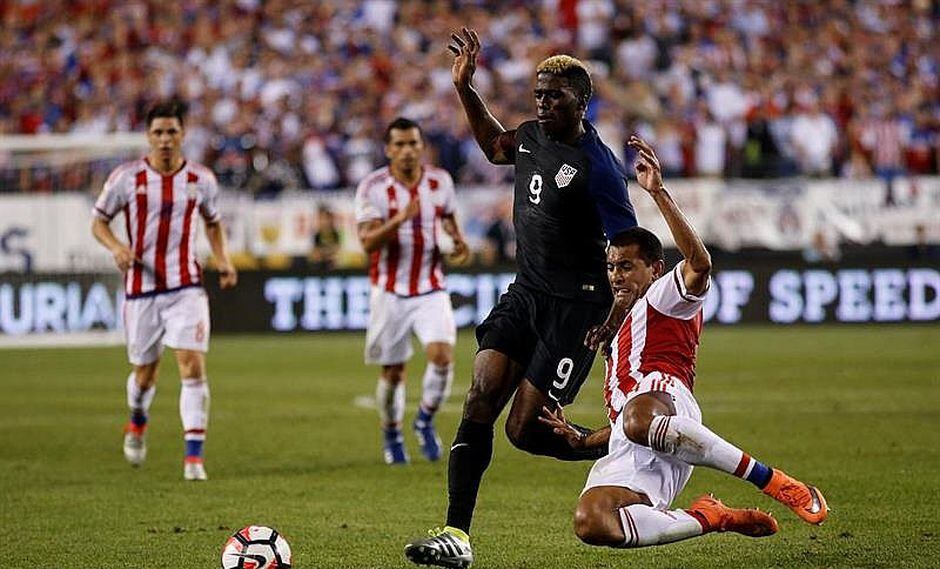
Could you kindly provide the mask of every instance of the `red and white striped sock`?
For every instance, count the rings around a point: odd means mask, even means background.
[[[672,455],[689,464],[705,466],[720,470],[751,482],[759,488],[764,488],[772,475],[772,470],[717,435],[699,422],[687,418],[675,416],[656,416],[651,422],[648,436],[649,446],[654,450]]]
[[[648,434],[649,447],[656,451],[671,455],[688,464],[706,466],[732,474],[736,472],[744,454],[741,450],[726,441],[697,421],[683,417],[666,415],[653,417]]]
[[[659,510],[643,504],[635,504],[618,509],[626,541],[619,547],[624,548],[635,548],[670,543],[701,535],[704,531],[703,526],[695,517],[682,510]]]
[[[209,391],[208,382],[201,378],[189,378],[182,380],[180,395],[180,414],[184,431],[184,439],[186,443],[186,458],[201,458],[203,446],[206,436],[209,407]]]

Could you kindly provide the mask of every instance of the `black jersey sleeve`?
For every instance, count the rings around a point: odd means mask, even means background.
[[[591,165],[589,174],[588,189],[593,198],[608,241],[618,234],[637,225],[637,221],[634,209],[629,199],[627,188],[627,176],[623,167],[609,149],[600,144],[585,145],[584,151],[589,155]]]

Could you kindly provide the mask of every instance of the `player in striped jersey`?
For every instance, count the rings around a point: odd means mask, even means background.
[[[421,162],[424,144],[419,126],[409,119],[398,118],[387,127],[384,140],[389,165],[370,174],[358,185],[355,202],[359,238],[370,259],[370,319],[366,337],[365,362],[383,366],[376,390],[376,400],[384,436],[384,457],[388,464],[408,463],[401,430],[405,404],[405,362],[412,356],[411,335],[413,331],[426,349],[427,363],[423,378],[422,396],[417,415],[412,425],[423,455],[429,460],[436,461],[441,457],[441,446],[433,424],[434,414],[448,395],[453,377],[453,348],[456,338],[456,330],[450,298],[445,286],[438,227],[448,234],[453,242],[452,261],[463,262],[469,252],[455,218],[453,181],[447,172]]]
[[[688,480],[694,465],[707,466],[747,480],[812,524],[820,524],[828,517],[826,503],[820,491],[754,459],[701,424],[701,412],[692,393],[702,319],[702,307],[710,281],[711,263],[708,251],[663,185],[659,162],[650,146],[634,136],[628,144],[638,152],[637,179],[659,207],[685,260],[666,273],[660,240],[649,231],[637,227],[617,236],[608,247],[607,271],[616,298],[608,319],[588,335],[586,342],[593,347],[609,342],[604,392],[608,410],[609,427],[587,434],[569,426],[561,409],[543,409],[542,421],[568,440],[573,448],[608,447],[608,454],[593,465],[575,512],[575,529],[579,538],[588,544],[627,548],[669,543],[713,532],[731,531],[754,537],[770,535],[778,531],[775,519],[760,510],[729,508],[710,495],[697,498],[687,510],[669,508]]]
[[[125,429],[124,456],[134,466],[140,465],[146,457],[145,435],[149,408],[154,398],[158,364],[165,345],[174,349],[181,379],[180,408],[185,440],[184,478],[188,480],[206,480],[203,451],[208,417],[209,392],[203,355],[208,349],[210,327],[208,301],[202,285],[202,270],[195,257],[195,215],[200,215],[205,223],[205,231],[219,270],[221,288],[229,288],[237,283],[237,275],[228,256],[220,214],[217,208],[218,188],[214,174],[204,166],[186,161],[182,154],[185,108],[179,101],[157,103],[148,113],[146,120],[150,150],[145,158],[123,164],[112,172],[95,204],[92,232],[98,241],[110,251],[125,280],[124,326],[129,360],[134,367],[127,379],[127,397],[131,418]],[[117,239],[109,224],[119,212],[124,214],[127,244]]]

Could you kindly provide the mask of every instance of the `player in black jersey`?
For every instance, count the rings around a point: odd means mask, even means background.
[[[476,332],[479,348],[475,358],[472,385],[465,401],[463,417],[449,455],[448,485],[449,503],[446,528],[406,546],[405,555],[415,563],[467,568],[472,563],[469,530],[479,486],[492,455],[493,425],[510,398],[514,397],[506,424],[507,436],[515,446],[528,452],[567,460],[598,459],[598,452],[574,451],[537,420],[543,406],[562,406],[572,402],[591,367],[596,353],[585,345],[586,335],[605,321],[612,298],[606,274],[606,241],[637,224],[627,193],[625,170],[584,117],[592,91],[591,78],[580,60],[564,55],[550,57],[537,66],[535,91],[536,118],[508,131],[492,116],[471,82],[481,44],[475,31],[465,28],[451,36],[450,51],[454,53],[453,80],[476,141],[492,163],[516,165],[513,218],[517,239],[518,277]]]

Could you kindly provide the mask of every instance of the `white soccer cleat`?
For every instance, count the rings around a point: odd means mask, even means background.
[[[197,460],[187,459],[184,463],[184,479],[188,481],[207,481],[207,474],[202,460]]]
[[[407,558],[414,563],[420,565],[429,565],[454,569],[467,569],[473,564],[473,556],[468,534],[459,529],[448,526],[443,529],[438,528],[428,531],[430,537],[414,541],[406,545],[404,552]]]
[[[124,456],[128,463],[135,467],[139,466],[145,461],[147,452],[145,430],[130,424],[125,428],[123,447]]]

